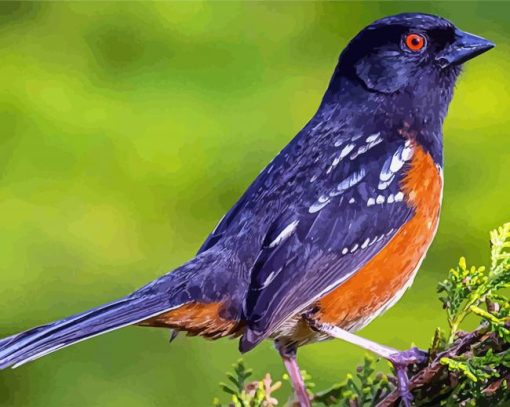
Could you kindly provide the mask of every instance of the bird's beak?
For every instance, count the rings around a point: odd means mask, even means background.
[[[496,45],[486,39],[460,30],[456,30],[455,37],[455,41],[437,56],[436,60],[442,69],[452,65],[458,65],[463,63],[493,48]]]

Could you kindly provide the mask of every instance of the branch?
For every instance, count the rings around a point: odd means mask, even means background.
[[[428,394],[430,398],[441,396],[441,393],[445,393],[445,388],[454,387],[458,381],[441,361],[444,358],[455,358],[465,356],[475,346],[480,346],[484,339],[487,333],[487,326],[480,326],[478,329],[468,334],[461,335],[448,350],[442,352],[436,355],[430,363],[416,373],[411,377],[409,386],[411,391],[415,391],[419,389]],[[376,407],[391,407],[398,406],[400,399],[398,389],[395,389],[378,403]]]

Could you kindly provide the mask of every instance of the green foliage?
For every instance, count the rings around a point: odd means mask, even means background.
[[[510,344],[510,331],[509,326],[510,319],[509,315],[508,299],[505,299],[505,297],[500,297],[503,298],[499,301],[504,301],[504,303],[496,302],[492,302],[490,306],[492,307],[492,313],[485,310],[475,306],[471,306],[471,312],[481,317],[490,325],[491,331],[495,332],[502,339]]]
[[[313,403],[318,406],[340,406],[345,407],[360,406],[370,406],[374,404],[392,391],[394,387],[390,382],[387,375],[380,373],[375,374],[375,359],[366,354],[363,365],[357,367],[355,375],[347,374],[346,378],[341,382],[336,383],[326,390],[315,392],[313,390],[315,386],[310,375],[305,371],[301,372],[307,389],[313,399]],[[281,382],[272,382],[271,377],[267,374],[264,380],[247,382],[247,378],[252,374],[252,370],[246,369],[243,361],[239,360],[234,366],[234,373],[227,373],[227,377],[235,386],[220,383],[221,389],[230,396],[230,402],[225,406],[232,407],[268,407],[275,406],[278,402],[272,394],[281,387]],[[225,407],[217,398],[213,402],[214,407]],[[288,382],[289,377],[285,374],[282,378]]]
[[[345,407],[374,405],[377,401],[382,399],[386,395],[391,392],[393,388],[388,379],[387,375],[380,373],[375,374],[375,359],[366,354],[363,365],[357,367],[355,376],[348,374],[346,378],[342,383],[334,385],[329,389],[317,393],[313,395],[313,401],[317,404],[327,406],[340,406]]]
[[[479,342],[457,357],[442,357],[439,362],[446,366],[450,372],[456,373],[457,385],[447,400],[450,404],[461,403],[468,405],[478,405],[477,403],[485,403],[490,398],[493,405],[509,398],[505,390],[510,379],[510,312],[509,299],[499,291],[510,286],[510,222],[490,233],[491,245],[491,265],[488,270],[483,267],[467,267],[465,259],[461,257],[458,268],[451,270],[446,280],[439,284],[440,299],[446,309],[450,330],[447,343],[452,343],[458,332],[459,325],[470,313],[482,318],[481,331],[484,335]]]
[[[504,335],[504,320],[508,315],[504,315],[504,309],[508,310],[508,301],[505,297],[498,295],[496,291],[510,286],[510,222],[491,232],[491,268],[470,266],[469,269],[463,256],[460,260],[457,268],[451,269],[446,279],[439,284],[438,291],[443,305],[447,312],[447,316],[450,329],[450,334],[448,338],[448,343],[452,343],[461,323],[463,322],[467,315],[474,312],[483,317],[490,323],[500,327],[499,331]],[[481,314],[480,305],[485,302],[495,305],[498,311],[491,310],[492,312]]]
[[[454,373],[457,384],[446,400],[441,404],[446,405],[470,405],[474,406],[481,405],[498,405],[503,402],[509,400],[509,395],[506,391],[508,384],[508,377],[510,365],[510,353],[507,349],[503,351],[499,347],[497,353],[491,348],[487,349],[483,346],[483,351],[479,357],[476,351],[454,358],[443,358],[439,361],[447,367],[450,372]]]
[[[461,323],[470,311],[470,306],[478,303],[483,300],[478,295],[478,289],[484,285],[487,279],[485,267],[467,267],[465,258],[463,256],[459,261],[457,268],[451,269],[446,280],[439,284],[438,290],[442,295],[439,297],[447,313],[447,317],[450,328],[450,335],[448,339],[449,343],[453,342],[454,337]]]
[[[269,373],[261,381],[246,381],[252,374],[252,370],[246,368],[242,359],[233,365],[234,373],[227,373],[227,377],[234,386],[220,382],[220,386],[224,392],[230,395],[230,402],[226,405],[229,407],[271,407],[277,405],[277,401],[271,394],[278,390],[282,385],[281,381],[273,382]],[[213,401],[214,407],[219,407],[223,406],[216,397]]]
[[[425,368],[412,368],[410,381],[417,406],[497,406],[510,400],[510,303],[504,289],[510,287],[510,222],[491,232],[491,267],[468,266],[464,256],[460,259],[457,267],[450,270],[445,280],[438,284],[439,298],[445,310],[449,328],[448,333],[437,327],[429,351],[429,363]],[[303,376],[313,404],[319,406],[364,407],[374,406],[381,402],[386,406],[398,406],[395,377],[376,372],[375,359],[366,355],[363,365],[357,368],[355,375],[348,374],[345,380],[334,384],[326,390],[315,391],[310,375],[303,371]],[[232,397],[232,403],[228,406],[241,407],[265,407],[277,405],[277,401],[271,393],[280,387],[281,382],[271,385],[270,376],[266,376],[267,383],[263,381],[247,383],[246,379],[252,374],[241,361],[235,367],[235,374],[226,375],[236,388],[221,384],[222,389]],[[462,323],[469,315],[481,318],[480,326],[470,333],[459,330]],[[217,400],[215,406],[221,406]]]

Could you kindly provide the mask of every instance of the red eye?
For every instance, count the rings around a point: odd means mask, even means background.
[[[408,49],[414,52],[417,52],[423,49],[426,43],[425,37],[423,35],[415,33],[411,33],[411,34],[406,35],[404,41]]]

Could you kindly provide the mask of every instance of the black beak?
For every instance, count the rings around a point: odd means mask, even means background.
[[[437,56],[436,60],[442,69],[452,65],[458,65],[463,63],[493,48],[495,44],[481,37],[465,32],[456,29],[455,37],[455,41]]]

